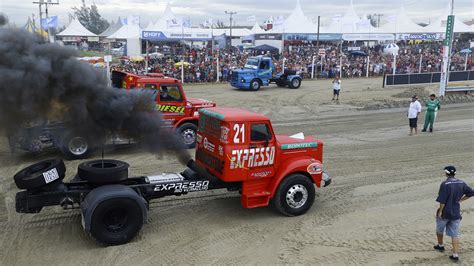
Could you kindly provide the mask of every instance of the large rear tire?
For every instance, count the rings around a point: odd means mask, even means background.
[[[298,89],[301,85],[301,79],[299,78],[295,78],[297,77],[293,78],[290,82],[289,87],[292,89]]]
[[[301,215],[305,213],[310,209],[314,202],[315,196],[315,189],[314,184],[310,181],[308,177],[300,174],[294,174],[286,177],[280,184],[278,188],[272,201],[274,208],[281,213],[286,216],[297,216]]]
[[[91,218],[90,235],[98,241],[107,245],[119,245],[127,243],[135,237],[141,229],[144,223],[142,210],[135,200],[128,198],[111,198],[100,203],[95,209]]]

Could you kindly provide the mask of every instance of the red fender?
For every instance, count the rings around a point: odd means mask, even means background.
[[[269,185],[268,190],[272,197],[273,197],[279,185],[284,178],[291,174],[296,173],[301,173],[311,178],[318,188],[321,184],[322,175],[321,173],[311,174],[308,171],[308,166],[312,164],[320,162],[309,156],[303,156],[305,157],[300,157],[292,159],[287,160],[281,163],[280,167],[278,168],[283,169],[276,173],[272,181]]]

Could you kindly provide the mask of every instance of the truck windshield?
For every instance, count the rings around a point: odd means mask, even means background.
[[[249,69],[257,69],[258,67],[258,63],[259,63],[258,59],[250,58],[249,58],[246,63],[244,67],[244,68]]]

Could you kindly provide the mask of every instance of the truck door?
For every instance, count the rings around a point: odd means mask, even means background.
[[[186,105],[184,96],[181,92],[180,88],[178,84],[161,84],[159,88],[159,92],[156,99],[158,105],[158,109],[162,114],[166,124],[171,123],[169,124],[173,125],[182,118],[185,114],[185,109]]]
[[[260,62],[258,70],[258,75],[262,80],[264,84],[264,85],[268,85],[268,80],[272,78],[272,69],[271,65],[272,65],[270,58],[265,58],[260,61]]]
[[[275,174],[275,158],[276,154],[275,139],[274,135],[268,121],[263,121],[261,122],[254,122],[250,123],[250,140],[249,144],[248,167],[248,179],[258,179],[270,177]]]

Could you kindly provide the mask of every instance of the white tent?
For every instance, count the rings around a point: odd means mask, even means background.
[[[389,33],[421,33],[426,32],[426,28],[419,25],[412,21],[410,17],[407,14],[403,4],[398,11],[396,15],[392,16],[389,22],[379,28],[380,32]]]
[[[167,3],[165,10],[163,14],[153,26],[153,28],[148,30],[150,30],[161,31],[169,29],[169,24],[168,22],[175,19],[178,19],[173,12],[169,3]]]
[[[345,14],[341,18],[333,19],[332,23],[327,27],[323,27],[321,31],[325,33],[343,33],[347,34],[358,33],[376,33],[380,32],[379,29],[372,26],[367,18],[360,18],[355,12],[352,0],[351,0],[349,8]]]
[[[256,21],[255,24],[251,30],[250,29],[251,33],[252,34],[256,34],[265,33],[265,30],[260,27]]]
[[[290,15],[286,19],[281,26],[275,24],[273,27],[272,33],[317,33],[317,27],[303,12],[299,0],[297,0],[296,6]]]
[[[66,28],[66,29],[56,35],[56,36],[63,37],[97,37],[97,35],[91,32],[84,27],[79,21],[74,18],[73,18],[70,23]]]
[[[123,26],[121,22],[120,17],[116,20],[118,21],[115,23],[110,24],[110,25],[105,31],[98,35],[101,37],[107,37],[119,30],[122,26]]]
[[[449,1],[446,9],[442,16],[424,28],[427,32],[431,32],[442,33],[446,31],[446,23],[448,15],[450,15],[451,7],[451,1]],[[455,17],[454,28],[454,32],[474,32],[473,30],[473,26],[469,26],[464,23],[457,17]]]
[[[251,34],[253,34],[250,29],[244,28],[232,28],[232,36],[235,37],[240,37],[247,36]],[[225,36],[230,36],[230,29],[228,28],[220,28],[218,29],[213,29],[213,35],[216,36],[220,36],[223,34],[227,35]],[[209,29],[201,29],[199,30],[204,30],[208,32],[212,31]]]
[[[137,16],[132,15],[127,18],[127,24],[123,25],[120,29],[115,32],[107,37],[109,39],[133,39],[140,38],[140,34],[139,17]]]

